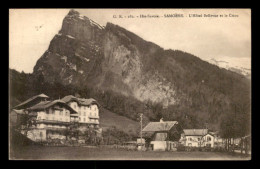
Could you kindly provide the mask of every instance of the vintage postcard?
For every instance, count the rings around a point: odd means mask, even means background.
[[[251,9],[9,9],[9,160],[16,160],[251,160]]]

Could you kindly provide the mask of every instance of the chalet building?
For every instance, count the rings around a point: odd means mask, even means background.
[[[30,129],[27,134],[27,137],[35,141],[45,141],[49,139],[66,139],[66,132],[70,123],[70,118],[71,114],[76,114],[78,113],[64,102],[60,100],[55,100],[53,101],[43,101],[27,109],[28,110],[28,114],[31,118],[32,120],[32,124],[30,127]]]
[[[74,96],[71,95],[67,96],[66,96],[60,100],[64,101],[67,104],[74,110],[78,113],[74,115],[71,115],[71,121],[77,122],[80,124],[81,128],[85,126],[89,127],[98,128],[99,128],[99,106],[98,102],[94,99],[90,98],[91,99],[78,98]]]
[[[225,145],[225,140],[224,139],[220,137],[220,135],[218,131],[214,131],[216,132],[210,132],[208,133],[214,136],[214,147],[224,147]]]
[[[182,142],[185,146],[194,147],[210,147],[212,148],[216,146],[215,142],[220,140],[217,140],[221,138],[217,137],[214,136],[217,136],[207,130],[209,129],[183,129],[184,132],[181,137],[180,142]]]
[[[25,128],[26,126],[26,119],[28,115],[28,113],[27,108],[28,108],[39,103],[43,101],[45,101],[49,100],[49,97],[47,95],[43,94],[39,94],[39,95],[34,96],[30,98],[16,106],[12,108],[11,112],[10,113],[9,119],[10,119],[9,123],[10,127],[14,127]]]
[[[208,134],[208,129],[183,129],[184,133],[183,133],[180,141],[186,146],[196,147],[200,147],[201,140],[204,135]]]
[[[56,100],[52,101],[43,101],[27,109],[28,110],[28,114],[31,118],[33,122],[27,134],[27,137],[35,141],[45,141],[51,139],[66,139],[66,132],[70,123],[70,114],[74,114],[78,113],[74,110],[64,102],[60,100]]]
[[[150,138],[149,145],[150,147],[151,145],[152,150],[160,150],[164,151],[168,150],[172,150],[176,148],[176,141],[178,141],[181,135],[182,131],[182,129],[180,125],[179,126],[177,121],[163,121],[161,118],[160,122],[150,122],[142,131],[143,133],[151,136]],[[148,140],[148,139],[149,138],[145,139]]]
[[[20,110],[28,108],[41,102],[41,101],[45,101],[49,100],[49,97],[48,96],[44,94],[39,94],[41,95],[37,95],[32,97],[25,101],[14,107],[13,108],[13,109]]]
[[[204,135],[201,140],[200,145],[202,147],[209,147],[213,148],[215,146],[214,142],[215,144],[215,138],[212,134],[208,133],[209,134]]]
[[[19,127],[21,133],[25,135],[32,140],[37,141],[45,141],[51,139],[66,139],[66,134],[72,125],[75,123],[79,124],[77,129],[82,131],[90,127],[94,128],[96,132],[96,136],[102,136],[102,130],[99,126],[99,105],[97,101],[93,99],[89,99],[77,98],[73,96],[67,96],[60,100],[49,101],[49,97],[44,94],[39,95],[35,96],[16,106],[11,110],[10,115],[10,121],[9,123],[12,128],[16,128]]]

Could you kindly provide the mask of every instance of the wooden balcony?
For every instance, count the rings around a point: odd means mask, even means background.
[[[67,128],[63,128],[51,127],[45,127],[46,130],[53,131],[62,131],[69,130]]]
[[[61,131],[68,130],[67,126],[66,128],[52,127],[46,127],[42,128],[36,127],[30,127],[28,128],[32,130],[33,129],[46,130],[59,131]]]
[[[54,120],[50,120],[40,119],[42,120],[37,120],[36,122],[37,124],[41,123],[50,124],[57,124],[68,125],[71,123],[69,122]]]

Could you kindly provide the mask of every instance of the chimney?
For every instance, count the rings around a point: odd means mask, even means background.
[[[163,122],[163,118],[162,119],[161,117],[160,122]]]

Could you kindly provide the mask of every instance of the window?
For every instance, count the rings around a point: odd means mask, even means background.
[[[42,132],[40,132],[40,136],[42,139],[43,136]]]
[[[81,118],[79,116],[79,121],[81,121]]]
[[[211,137],[208,136],[207,139],[207,141],[211,141]]]
[[[81,116],[81,112],[79,110],[79,116]]]
[[[84,112],[84,116],[86,116],[86,112]]]
[[[198,141],[200,141],[200,138],[198,138]]]

